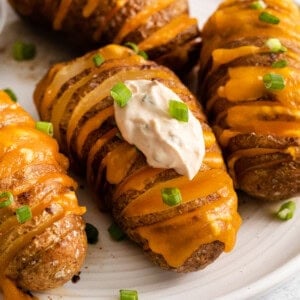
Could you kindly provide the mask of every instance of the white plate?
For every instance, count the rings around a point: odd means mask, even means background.
[[[99,213],[86,188],[78,191],[81,203],[87,204],[88,210],[86,220],[98,227],[100,234],[99,244],[90,246],[85,265],[82,269],[80,281],[75,284],[70,282],[61,288],[49,291],[38,295],[41,299],[63,300],[80,299],[118,299],[119,289],[125,288],[138,290],[140,299],[217,299],[242,299],[249,298],[262,292],[287,278],[300,269],[300,241],[299,237],[300,221],[300,209],[298,209],[294,218],[287,222],[277,221],[272,214],[278,208],[279,204],[260,204],[255,201],[242,201],[239,210],[244,221],[238,236],[237,244],[233,252],[221,255],[217,261],[201,271],[189,274],[176,274],[161,270],[146,259],[141,250],[129,241],[115,242],[110,239],[107,229],[111,222],[110,216]],[[32,93],[36,83],[46,71],[52,62],[68,58],[70,54],[63,46],[38,33],[33,33],[9,8],[7,22],[4,30],[0,35],[0,88],[10,87],[15,91],[21,104],[37,118],[37,114],[32,101]],[[37,45],[38,51],[37,57],[33,61],[25,62],[17,62],[12,59],[11,52],[11,46],[15,40],[32,41]],[[198,17],[201,25],[215,8],[220,1],[216,0],[201,1],[201,6],[199,0],[191,0],[191,11],[193,15]]]

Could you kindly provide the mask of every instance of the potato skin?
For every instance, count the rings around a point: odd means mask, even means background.
[[[297,40],[293,36],[294,24],[299,24],[300,17],[298,7],[291,1],[265,1],[269,11],[280,19],[278,26],[260,21],[258,17],[259,11],[249,9],[249,1],[231,1],[224,1],[207,22],[203,31],[203,41],[200,62],[202,68],[200,72],[199,91],[207,114],[226,159],[229,172],[234,180],[235,187],[256,198],[268,201],[275,201],[287,199],[300,193],[300,164],[299,153],[300,145],[299,118],[297,114],[300,108],[298,93],[299,89],[299,48]],[[263,78],[268,73],[281,74],[286,84],[282,91],[269,89],[264,85]],[[271,38],[277,38],[286,50],[282,51],[273,51],[266,46],[266,41]],[[232,14],[240,14],[247,22],[227,17],[228,10]],[[273,65],[280,60],[286,63],[286,67],[278,68]],[[249,87],[248,92],[243,94],[237,91],[246,91]],[[234,119],[239,119],[241,123],[234,122]],[[252,75],[245,79],[247,73]],[[225,88],[227,93],[221,94]],[[252,83],[254,88],[249,88]],[[277,29],[276,33],[272,30]]]
[[[69,163],[65,156],[58,152],[58,146],[54,139],[35,128],[35,121],[19,105],[12,101],[5,92],[0,91],[1,114],[0,119],[0,192],[10,191],[14,195],[14,200],[10,206],[0,209],[0,278],[9,278],[18,287],[26,291],[40,291],[58,287],[70,280],[72,276],[78,273],[86,256],[87,244],[84,221],[81,215],[85,212],[85,208],[79,207],[74,192],[76,184],[66,173]],[[18,222],[16,215],[16,210],[25,205],[29,205],[32,217],[23,222]],[[0,284],[0,288],[4,290],[4,297],[6,297],[4,285],[7,280],[3,280]]]
[[[127,48],[112,44],[69,62],[53,66],[39,83],[35,92],[35,102],[42,119],[53,122],[55,135],[75,169],[85,173],[88,181],[102,210],[110,212],[114,220],[118,224],[131,240],[138,244],[152,261],[163,268],[178,272],[188,272],[198,270],[212,262],[224,251],[229,251],[227,236],[233,242],[241,222],[237,209],[237,198],[229,176],[226,172],[219,148],[201,110],[194,96],[180,81],[174,73],[165,67],[143,58]],[[199,172],[199,180],[190,181],[172,169],[154,169],[147,164],[144,154],[128,143],[119,135],[114,117],[113,100],[109,92],[115,83],[130,80],[141,79],[156,80],[172,90],[184,101],[201,124],[206,142],[206,156]],[[161,194],[156,191],[162,187],[167,187],[175,182],[194,191],[187,195],[186,201],[175,207],[162,206]],[[175,238],[180,226],[183,232],[178,251],[181,255],[179,260],[169,251],[177,242]],[[99,67],[94,65],[91,58],[98,53],[105,59]],[[164,232],[171,232],[163,237],[162,244],[171,247],[161,250],[156,248],[161,244],[157,242]],[[226,221],[220,229],[209,231],[223,222],[223,216]],[[138,205],[141,211],[129,208],[140,200]],[[47,92],[50,88],[54,93],[47,99]],[[212,225],[213,216],[221,222]],[[154,197],[146,196],[148,192],[156,193]],[[149,206],[150,199],[154,204]],[[226,217],[221,214],[226,211]],[[221,234],[215,237],[215,232]]]
[[[77,48],[86,51],[111,43],[125,44],[127,42],[132,42],[138,45],[141,44],[141,49],[146,51],[152,59],[169,67],[180,74],[184,75],[188,71],[195,65],[200,47],[200,36],[198,26],[196,20],[190,24],[185,24],[187,19],[193,20],[195,19],[188,18],[188,0],[164,1],[167,3],[152,11],[151,7],[158,1],[150,0],[130,0],[125,2],[119,7],[118,1],[95,0],[96,5],[87,16],[85,10],[88,5],[86,0],[72,0],[70,6],[66,6],[67,12],[63,15],[59,24],[55,21],[60,12],[65,8],[62,0],[48,1],[44,0],[40,1],[36,0],[9,0],[12,7],[24,18],[34,23],[39,23],[48,28],[52,28],[58,31],[65,33],[69,38],[71,42],[76,44]],[[187,17],[181,23],[182,29],[173,34],[172,31],[176,30],[177,25],[162,31],[165,27],[170,26],[170,22],[183,15]],[[156,39],[160,39],[160,43],[151,45],[144,49],[144,43],[155,34],[159,34]],[[127,25],[129,19],[135,25],[130,25],[123,35],[119,38],[119,34]],[[145,16],[141,22],[139,15],[142,12]]]
[[[36,291],[41,291],[58,287],[70,280],[73,276],[79,272],[84,261],[87,249],[87,245],[86,236],[84,231],[85,225],[81,217],[74,215],[70,215],[55,223],[42,234],[33,239],[31,244],[22,249],[10,264],[6,273],[6,275],[14,280],[18,286],[25,290]]]

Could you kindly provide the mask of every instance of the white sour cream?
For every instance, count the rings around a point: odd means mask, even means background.
[[[115,101],[114,106],[116,123],[123,137],[127,142],[136,146],[145,156],[149,165],[156,168],[174,168],[178,174],[184,175],[191,179],[196,175],[201,166],[205,152],[205,147],[203,134],[201,124],[189,110],[189,118],[188,122],[182,122],[172,118],[168,112],[169,100],[176,100],[182,102],[182,100],[171,90],[158,81],[144,80],[128,80],[123,83],[132,91],[132,97],[124,108],[119,107]]]

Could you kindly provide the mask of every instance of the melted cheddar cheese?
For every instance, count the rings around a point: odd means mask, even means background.
[[[208,111],[213,111],[221,102],[223,109],[218,109],[213,118],[214,128],[219,142],[225,150],[233,138],[243,134],[250,134],[284,140],[290,138],[296,140],[300,138],[300,120],[299,116],[300,106],[300,76],[299,67],[300,59],[298,46],[300,39],[300,15],[298,7],[291,1],[268,0],[264,1],[267,6],[265,10],[252,9],[249,1],[226,0],[222,3],[217,11],[210,18],[203,29],[203,48],[200,61],[203,66],[212,58],[212,67],[208,70],[207,77],[212,76],[222,69],[224,80],[215,85],[206,100]],[[253,148],[236,151],[228,153],[228,163],[229,171],[234,179],[235,186],[239,188],[239,181],[235,173],[235,164],[241,157],[255,157],[275,153],[285,153],[295,162],[299,162],[299,146],[283,149],[275,149],[253,145]],[[280,89],[269,89],[264,82],[265,74],[275,74],[283,78],[284,87]],[[259,15],[264,11],[279,18],[279,24],[274,24],[260,20]],[[270,38],[279,40],[285,50],[275,51],[267,47],[267,42]],[[288,64],[282,68],[274,67],[273,63],[283,60]]]
[[[34,237],[42,233],[55,222],[59,220],[68,214],[82,215],[85,211],[85,207],[79,207],[75,193],[67,188],[76,188],[76,183],[64,173],[68,164],[65,159],[58,151],[57,143],[47,135],[35,129],[35,122],[19,105],[11,101],[7,94],[0,90],[0,166],[0,190],[7,189],[14,195],[15,200],[8,208],[0,208],[0,288],[3,292],[4,300],[17,300],[34,299],[16,288],[16,284],[6,276],[6,270],[11,262],[21,249],[29,245]],[[18,222],[14,210],[23,204],[18,202],[18,196],[29,191],[34,187],[42,187],[48,184],[55,183],[66,187],[63,193],[49,192],[42,197],[38,195],[33,195],[33,199],[28,199],[26,204],[30,205],[32,215],[32,219],[22,224]],[[38,167],[43,166],[39,172],[29,172],[30,168]],[[54,208],[51,214],[45,214],[45,209],[50,207]],[[22,176],[16,176],[20,171],[22,171]]]

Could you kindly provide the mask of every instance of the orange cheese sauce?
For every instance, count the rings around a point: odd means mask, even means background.
[[[197,20],[193,18],[190,18],[187,14],[183,14],[171,20],[170,22],[160,29],[159,29],[152,34],[147,38],[138,44],[139,48],[145,51],[149,49],[154,48],[161,45],[166,43],[174,38],[179,34],[189,27],[197,24]]]
[[[168,264],[174,267],[178,267],[182,265],[191,254],[198,249],[199,245],[207,244],[212,242],[218,240],[224,243],[226,252],[231,251],[235,243],[236,235],[236,231],[240,225],[240,218],[236,211],[236,203],[234,195],[232,194],[227,197],[222,197],[221,199],[210,204],[203,205],[202,207],[190,212],[165,221],[159,222],[152,225],[139,227],[136,232],[149,243],[149,247],[155,252],[163,255]]]
[[[83,9],[82,14],[85,18],[88,18],[91,14],[92,16],[92,14],[100,3],[100,0],[88,0]]]
[[[59,7],[56,13],[55,17],[53,21],[53,27],[56,31],[57,30],[61,29],[62,25],[64,19],[68,13],[68,9],[69,10],[72,3],[72,0],[61,0]]]
[[[251,133],[259,135],[270,135],[281,138],[293,137],[297,139],[300,135],[300,121],[299,117],[300,105],[300,72],[293,61],[300,62],[299,52],[293,48],[292,43],[299,44],[300,38],[300,15],[298,7],[291,1],[265,0],[267,7],[265,11],[279,18],[279,24],[272,24],[259,20],[260,10],[251,9],[248,2],[241,2],[234,0],[229,0],[223,2],[206,24],[203,31],[203,48],[200,61],[204,64],[212,57],[213,66],[209,72],[216,71],[222,65],[227,67],[226,81],[216,87],[215,92],[207,101],[207,109],[212,110],[220,98],[225,99],[231,105],[215,116],[215,132],[218,140],[223,147],[227,146],[232,138],[240,134]],[[259,47],[250,43],[242,46],[238,44],[234,47],[227,48],[223,46],[247,38],[254,40],[261,38],[265,42],[271,38],[278,38],[287,51],[280,54],[280,59],[285,59],[288,63],[286,67],[280,68],[275,68],[271,65],[258,65],[225,66],[240,58],[255,55],[271,53],[272,51],[264,45]],[[241,158],[247,156],[253,157],[278,151],[271,149],[260,149],[259,147],[231,153],[229,157],[229,171],[235,180],[235,186],[238,187],[238,180],[235,176],[234,167],[236,162]],[[263,80],[265,74],[280,74],[285,84],[283,89],[268,89]],[[279,55],[278,53],[272,53],[274,62]],[[290,153],[286,148],[283,153]]]
[[[125,23],[112,42],[117,43],[121,43],[124,37],[129,33],[133,31],[141,25],[147,22],[148,18],[157,12],[161,11],[162,10],[170,5],[175,1],[173,0],[154,0],[147,6],[142,9],[138,14],[133,16],[133,17],[127,19]]]
[[[38,185],[42,186],[48,182],[56,182],[66,187],[76,187],[76,183],[69,177],[65,173],[65,168],[68,164],[58,151],[57,143],[47,135],[35,129],[35,122],[21,107],[10,100],[6,93],[0,90],[0,109],[4,112],[0,114],[0,180],[11,178],[19,171],[24,171],[28,166],[39,165],[45,166],[45,171],[49,165],[49,169],[48,173],[30,174],[30,178],[24,174],[25,182],[24,179],[16,177],[13,185],[10,189],[14,196],[15,200],[10,207],[0,209],[0,290],[2,290],[5,300],[16,299],[24,300],[33,298],[18,290],[14,282],[6,277],[5,272],[11,261],[19,251],[28,245],[35,236],[43,232],[54,223],[68,214],[74,214],[81,215],[86,212],[84,207],[79,207],[75,193],[72,191],[67,191],[58,195],[49,193],[44,195],[42,199],[34,199],[30,205],[32,215],[32,219],[22,224],[18,222],[14,210],[21,205],[16,199],[18,195],[25,192]],[[43,221],[39,221],[44,210],[52,204],[57,206],[56,213],[50,214]]]

